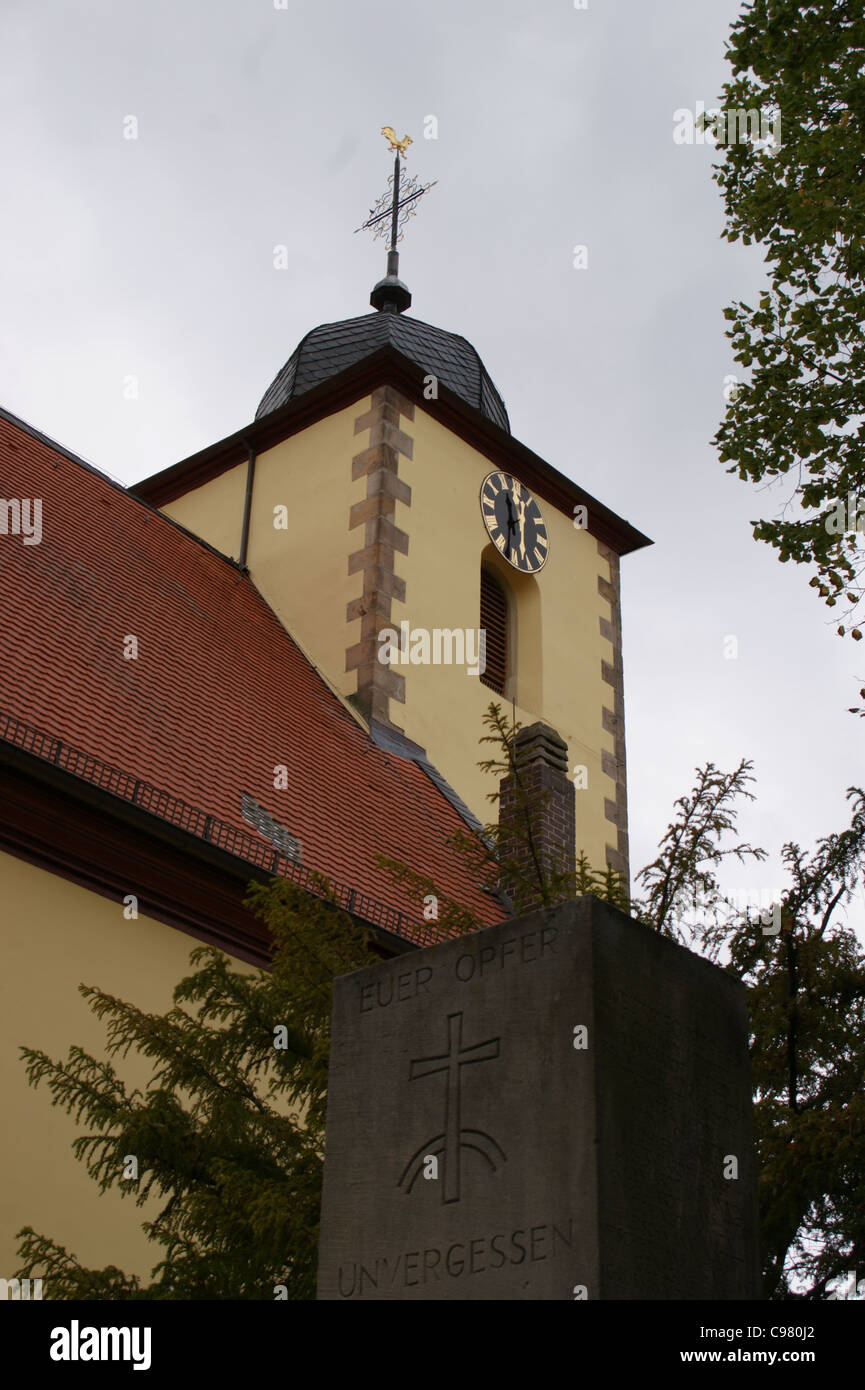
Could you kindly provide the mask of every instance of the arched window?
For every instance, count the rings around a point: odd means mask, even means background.
[[[498,694],[504,694],[508,670],[508,601],[504,587],[489,569],[481,567],[480,626],[486,633],[486,669],[479,679]]]

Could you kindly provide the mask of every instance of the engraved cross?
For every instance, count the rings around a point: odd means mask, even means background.
[[[428,1058],[412,1060],[410,1067],[410,1079],[417,1079],[443,1071],[447,1073],[446,1105],[444,1134],[445,1140],[444,1202],[459,1201],[460,1150],[462,1142],[461,1113],[461,1067],[493,1059],[499,1056],[499,1039],[489,1039],[484,1042],[464,1047],[462,1042],[463,1016],[462,1012],[448,1015],[448,1051],[444,1054]]]

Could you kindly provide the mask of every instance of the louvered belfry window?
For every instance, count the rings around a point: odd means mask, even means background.
[[[508,673],[508,609],[507,598],[504,588],[488,570],[481,569],[480,625],[486,632],[486,670],[480,677],[482,682],[499,694],[504,694],[506,678]]]

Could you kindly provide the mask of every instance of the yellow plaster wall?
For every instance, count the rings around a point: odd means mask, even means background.
[[[266,599],[335,689],[346,697],[356,690],[356,673],[345,671],[345,651],[360,639],[360,620],[346,623],[346,605],[362,593],[363,574],[348,575],[348,556],[364,546],[364,526],[349,530],[349,508],[366,497],[366,477],[351,480],[351,458],[369,446],[367,432],[354,433],[354,421],[371,408],[368,396],[260,454],[257,458],[248,554],[249,573]],[[542,718],[567,740],[571,765],[587,767],[588,788],[577,791],[577,844],[598,868],[606,863],[606,843],[616,845],[616,828],[604,816],[604,798],[615,798],[614,782],[601,768],[601,749],[613,752],[613,738],[602,729],[602,706],[613,707],[613,689],[601,679],[601,660],[613,661],[612,644],[600,635],[599,618],[610,618],[610,606],[598,593],[598,575],[609,579],[609,567],[590,532],[575,529],[572,520],[539,498],[550,538],[549,560],[533,579],[498,565],[519,600],[517,719],[526,725]],[[497,466],[416,406],[413,422],[403,417],[400,426],[413,438],[413,458],[399,457],[399,475],[412,489],[411,506],[397,500],[394,521],[410,537],[408,554],[395,556],[395,573],[406,581],[406,603],[392,602],[394,628],[403,620],[425,629],[478,627],[481,556],[491,550],[478,503],[481,482]],[[488,750],[479,746],[483,714],[495,693],[456,666],[395,666],[405,678],[406,703],[391,702],[391,719],[426,750],[432,761],[482,820],[491,818],[486,793],[493,785],[475,766]],[[238,554],[246,475],[245,463],[165,507],[166,512],[228,554]],[[290,513],[288,531],[273,527],[274,507],[285,505]]]
[[[162,1250],[144,1239],[140,1224],[159,1209],[155,1200],[140,1208],[113,1189],[103,1194],[71,1152],[71,1143],[84,1132],[64,1110],[54,1106],[46,1083],[30,1088],[18,1049],[22,1044],[47,1053],[54,1060],[66,1059],[71,1045],[78,1045],[96,1057],[105,1057],[105,1029],[78,992],[79,983],[89,983],[153,1013],[171,1008],[173,987],[189,970],[189,956],[199,941],[149,917],[125,920],[122,905],[11,856],[0,854],[0,881],[2,885],[3,968],[0,981],[0,1092],[3,1102],[3,1138],[0,1153],[0,1277],[10,1278],[17,1267],[15,1232],[26,1225],[58,1241],[90,1268],[113,1263],[128,1273],[148,1277]],[[147,1060],[132,1053],[116,1065],[126,1084],[141,1087],[152,1075]],[[43,1296],[51,1297],[47,1281]]]
[[[243,462],[163,507],[164,512],[225,555],[235,559],[239,558],[248,463]]]
[[[356,690],[356,674],[345,672],[345,652],[360,624],[346,624],[346,605],[362,592],[362,576],[348,574],[348,554],[363,547],[364,526],[348,531],[350,504],[366,496],[366,479],[351,483],[351,459],[368,446],[368,433],[354,434],[354,420],[371,408],[368,396],[261,453],[256,460],[247,562],[252,580],[281,620],[333,686],[345,696]],[[164,506],[164,512],[233,558],[239,556],[247,467],[246,462]],[[274,527],[274,508],[287,507],[288,529]]]
[[[364,547],[364,525],[348,530],[351,504],[366,497],[366,478],[352,482],[352,458],[368,447],[368,432],[354,433],[354,421],[370,409],[370,397],[366,397],[261,454],[256,464],[248,562],[252,578],[275,612],[335,688],[345,696],[357,690],[357,674],[345,671],[346,650],[358,637],[360,623],[346,623],[346,605],[362,593],[362,574],[348,575],[348,555]],[[278,530],[273,524],[275,506],[288,507],[289,530]]]
[[[584,763],[588,771],[588,787],[577,791],[577,840],[595,866],[604,867],[607,841],[615,845],[616,828],[604,817],[604,798],[616,795],[613,781],[601,770],[601,748],[613,752],[613,739],[602,729],[602,705],[613,706],[613,689],[601,679],[601,660],[612,661],[612,644],[600,636],[599,619],[610,617],[610,608],[598,592],[598,574],[609,578],[609,565],[599,557],[596,539],[540,498],[549,536],[549,557],[543,569],[530,580],[503,564],[498,568],[515,592],[533,587],[540,601],[540,619],[532,646],[541,650],[540,678],[533,663],[521,670],[528,637],[518,634],[517,719],[525,725],[541,719],[555,728],[568,743],[571,766]],[[414,422],[402,424],[414,440],[413,459],[400,459],[400,476],[413,488],[410,508],[398,502],[395,523],[410,534],[408,555],[397,557],[396,570],[406,581],[406,602],[393,604],[395,627],[403,618],[417,628],[478,628],[481,556],[491,550],[478,503],[481,483],[496,466],[417,407]],[[452,665],[401,665],[395,668],[405,676],[405,705],[391,701],[391,718],[428,751],[431,760],[483,821],[494,814],[485,796],[494,784],[475,764],[491,753],[479,744],[483,714],[490,702],[505,703],[475,677]]]

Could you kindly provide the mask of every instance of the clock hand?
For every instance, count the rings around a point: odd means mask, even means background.
[[[517,519],[519,528],[519,551],[525,559],[525,528],[526,518],[525,514],[526,508],[526,503],[520,498],[518,505]]]
[[[510,558],[511,548],[511,532],[518,530],[517,520],[512,498],[509,492],[505,498],[508,514],[507,556]]]

